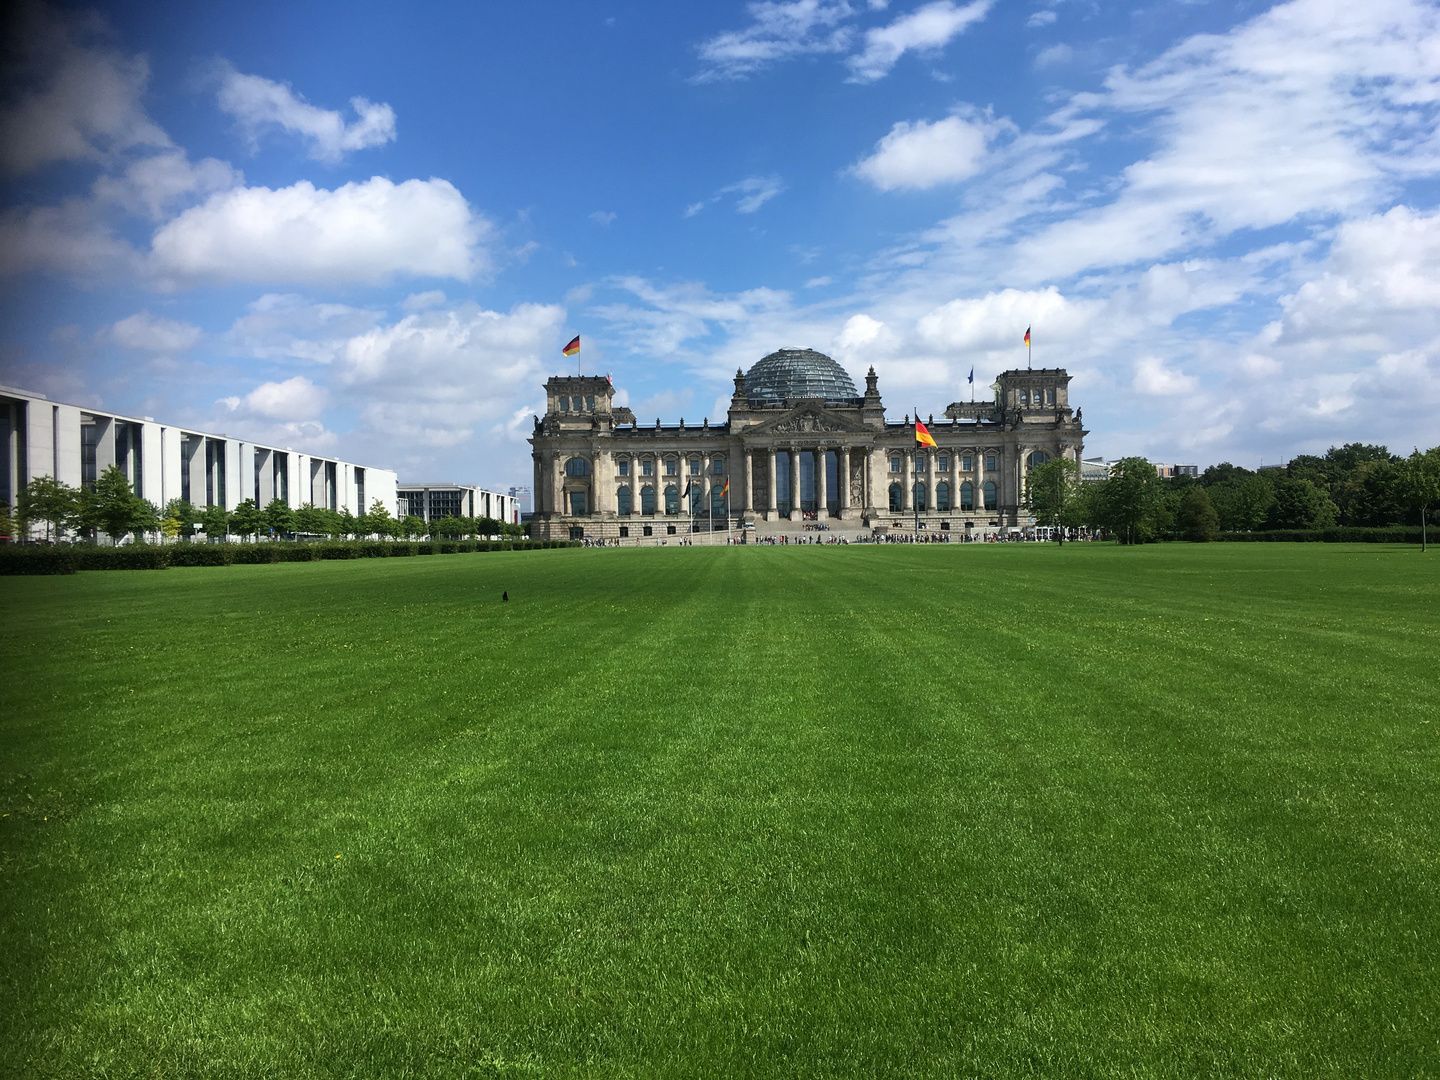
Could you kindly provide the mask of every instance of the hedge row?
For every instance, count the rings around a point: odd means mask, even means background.
[[[108,547],[89,545],[57,546],[0,546],[0,574],[68,574],[83,570],[162,569],[171,566],[203,566],[411,556],[503,550],[530,550],[581,546],[578,542],[553,540],[519,541],[447,541],[422,543],[378,541],[306,543],[207,544],[185,543],[163,546],[139,545]]]
[[[1421,544],[1421,528],[1397,526],[1393,527],[1337,527],[1314,530],[1272,530],[1256,532],[1223,532],[1220,538],[1225,541],[1242,542],[1314,542],[1337,543],[1394,543]],[[1436,530],[1430,529],[1431,540],[1437,539]]]

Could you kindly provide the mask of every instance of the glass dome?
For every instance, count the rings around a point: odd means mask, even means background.
[[[775,405],[804,398],[821,399],[829,402],[851,404],[860,398],[848,373],[830,357],[809,348],[803,349],[781,349],[766,356],[756,363],[745,376],[746,395],[753,405]]]

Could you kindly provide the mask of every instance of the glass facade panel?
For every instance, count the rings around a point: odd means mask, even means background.
[[[88,422],[82,420],[81,431],[81,481],[84,488],[93,489],[98,478],[97,459],[97,451],[99,435],[98,425],[92,420]]]

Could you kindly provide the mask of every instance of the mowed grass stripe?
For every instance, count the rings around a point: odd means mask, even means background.
[[[0,583],[6,742],[3,825],[6,1040],[17,1075],[1074,1075],[1423,1075],[1436,1055],[1436,711],[1433,651],[1440,575],[1410,549],[1263,546],[979,547],[690,549],[503,553],[367,563],[212,568]]]

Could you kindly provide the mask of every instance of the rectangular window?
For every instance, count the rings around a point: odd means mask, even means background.
[[[629,467],[630,464],[628,459],[621,459],[618,464],[620,476],[625,477],[630,476]]]
[[[985,459],[985,467],[986,471],[997,471],[998,467],[998,458],[994,455],[987,455]]]
[[[653,462],[650,460],[646,460],[642,462],[642,476],[653,476]]]
[[[701,471],[701,462],[697,459],[689,459],[689,471],[690,475],[699,475]]]
[[[973,465],[972,456],[966,455],[961,458],[961,471],[966,472],[972,471]]]
[[[899,473],[901,470],[901,460],[899,456],[890,457],[890,472],[895,473]]]
[[[949,470],[950,458],[946,455],[937,455],[937,471],[942,472],[948,472]]]
[[[560,396],[558,405],[559,411],[569,411],[569,396]]]
[[[665,463],[666,469],[665,468],[666,475],[672,476],[677,474],[677,462],[673,459],[667,459]]]
[[[98,425],[92,420],[82,421],[81,430],[82,470],[81,478],[82,488],[93,489],[98,478],[97,461]]]
[[[586,514],[586,493],[582,491],[570,492],[571,516],[580,516]]]
[[[357,504],[358,512],[363,514],[369,510],[365,498],[365,478],[364,469],[357,467],[354,472],[357,495]]]
[[[276,452],[272,454],[273,468],[273,486],[274,496],[284,503],[288,505],[289,501],[288,490],[288,455]]]
[[[712,470],[714,475],[724,475],[724,460],[717,460],[713,462]]]

